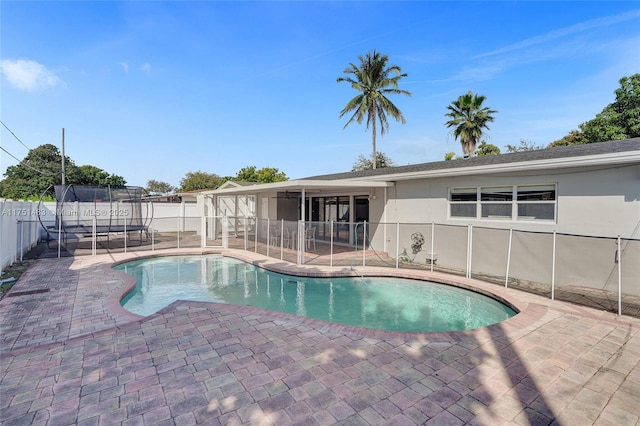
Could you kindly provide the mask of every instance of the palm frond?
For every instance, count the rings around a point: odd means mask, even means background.
[[[477,141],[481,139],[485,130],[489,130],[488,123],[494,121],[493,114],[498,112],[482,105],[487,96],[474,94],[470,90],[446,107],[448,111],[444,116],[451,119],[445,122],[445,126],[449,128],[453,128],[453,134],[456,140],[460,140],[464,152],[468,155],[473,155]]]
[[[376,122],[380,123],[380,133],[385,134],[389,128],[387,114],[403,124],[406,122],[401,112],[386,96],[391,94],[410,96],[410,92],[398,88],[399,82],[402,78],[407,76],[398,65],[387,66],[388,56],[374,50],[358,57],[360,63],[357,67],[353,62],[342,72],[346,76],[338,77],[336,81],[349,83],[353,89],[361,93],[349,101],[340,113],[339,118],[354,110],[353,114],[344,126],[346,128],[351,122],[356,121],[361,125],[366,115],[366,128],[372,127],[372,144],[374,148],[374,162],[375,155]]]

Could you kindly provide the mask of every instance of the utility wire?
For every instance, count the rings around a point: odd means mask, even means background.
[[[27,145],[22,142],[20,138],[10,129],[7,126],[1,119],[0,122],[11,134],[12,134],[14,138],[20,142],[26,149],[30,151],[31,150]]]
[[[60,173],[54,173],[42,171],[31,166],[25,163],[24,164],[24,160],[19,160],[18,158],[2,147],[0,145],[0,149],[16,160],[25,167],[26,167],[41,174],[51,176],[56,176]]]
[[[54,173],[42,171],[31,166],[23,162],[25,160],[21,160],[2,147],[0,145],[0,149],[16,160],[21,164],[26,167],[41,174],[51,176],[57,176],[62,173]],[[13,136],[17,140],[29,151],[31,152],[32,150],[18,138],[18,136],[10,129],[7,126],[1,119],[0,122]],[[35,157],[41,161],[46,162],[43,160],[34,153]]]
[[[17,140],[30,152],[33,151],[10,129],[1,119],[0,122],[11,134]],[[45,161],[37,155],[36,155],[34,151],[33,155],[39,160],[44,163],[46,163],[46,161]]]

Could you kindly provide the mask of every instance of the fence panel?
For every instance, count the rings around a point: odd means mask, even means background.
[[[304,250],[302,262],[308,265],[329,266],[331,263],[331,240],[330,225],[323,228],[323,222],[305,222],[303,225],[303,230],[302,237],[299,242],[301,245],[302,250]],[[324,233],[328,229],[327,239],[329,240],[320,239],[320,232]]]
[[[210,216],[204,218],[205,235],[204,240],[204,247],[222,247],[224,243],[223,238],[223,221],[226,219],[222,217],[216,217]]]
[[[15,240],[17,233],[17,216],[14,212],[16,211],[17,207],[14,201],[8,200],[0,200],[0,271],[15,262],[16,256],[16,251]]]
[[[628,295],[638,299],[640,303],[640,240],[632,240],[622,239],[621,242],[622,249],[621,264],[621,270],[622,292],[624,295]]]
[[[155,218],[155,217],[150,221],[148,233],[150,237],[152,249],[154,250],[171,249],[180,247],[180,236],[178,230],[178,226],[179,218],[175,217],[165,217]]]
[[[434,250],[437,255],[437,259],[435,264],[440,271],[458,274],[466,274],[467,264],[468,232],[468,226],[436,225],[434,233]]]
[[[250,251],[254,251],[259,254],[273,257],[274,251],[279,248],[278,242],[276,240],[276,230],[278,226],[278,221],[272,221],[268,219],[256,219],[254,240],[249,242],[250,244],[248,250]]]
[[[550,296],[551,292],[553,261],[553,234],[548,234],[519,231],[513,231],[511,257],[509,275],[509,286],[531,291]]]
[[[401,268],[412,268],[425,269],[431,267],[432,224],[418,223],[404,224],[400,223],[397,233],[391,233],[397,238],[398,250],[398,266]]]
[[[182,217],[178,218],[179,222],[178,226],[179,240],[180,248],[197,248],[202,246],[201,229],[202,225],[202,221],[200,217],[191,216],[193,217]]]
[[[563,300],[576,301],[580,300],[579,303],[598,308],[610,310],[616,308],[618,299],[618,283],[616,258],[617,244],[617,239],[589,238],[580,236],[557,234],[556,241],[555,298]]]
[[[37,222],[37,203],[26,201],[20,201],[6,200],[2,199],[0,202],[0,271],[17,261],[39,241],[41,234]]]
[[[625,297],[622,302],[621,310],[623,314],[632,315],[640,318],[640,240],[626,240],[621,240],[622,252],[620,267],[620,276],[622,293]],[[616,274],[619,272],[616,269]]]
[[[507,263],[509,248],[509,230],[476,227],[472,227],[472,249],[471,266],[472,276],[498,283],[504,284],[507,267]]]
[[[396,268],[396,255],[395,250],[397,230],[397,225],[394,223],[386,223],[368,222],[366,225],[366,237],[367,247],[365,259],[367,266],[385,267]],[[431,240],[429,227],[428,226],[423,235],[425,242],[423,246],[423,253],[430,251],[430,246]]]

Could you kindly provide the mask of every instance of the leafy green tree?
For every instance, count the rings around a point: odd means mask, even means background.
[[[168,194],[174,192],[176,188],[171,185],[167,182],[151,179],[147,181],[145,189],[147,193],[162,194]]]
[[[587,143],[584,136],[583,133],[578,130],[573,130],[562,138],[553,142],[548,145],[549,148],[553,147],[575,145]]]
[[[489,129],[488,123],[494,121],[493,114],[498,112],[482,105],[486,98],[484,95],[477,95],[470,91],[466,94],[461,96],[446,107],[449,111],[445,116],[451,119],[444,124],[449,128],[453,128],[453,134],[456,140],[460,140],[464,154],[471,157],[474,154],[478,140],[483,136],[485,129]]]
[[[9,166],[4,174],[5,178],[2,182],[2,191],[0,197],[11,199],[37,199],[49,186],[61,183],[61,156],[60,152],[56,146],[51,144],[44,144],[29,151],[25,158],[17,165]],[[77,177],[77,168],[71,159],[65,155],[66,175],[67,179]]]
[[[263,183],[270,183],[286,181],[289,179],[284,172],[280,172],[277,168],[263,167],[257,171],[257,181]]]
[[[235,178],[232,179],[244,182],[257,182],[257,170],[256,166],[248,166],[244,167],[238,171]]]
[[[375,168],[372,160],[361,154],[359,155],[357,160],[352,167],[352,171],[361,171],[373,169]],[[377,168],[381,168],[392,167],[396,165],[387,155],[382,152],[378,151],[376,154],[376,162]]]
[[[269,183],[286,181],[289,179],[284,172],[280,172],[277,168],[265,167],[259,169],[255,166],[248,166],[239,170],[236,176],[233,180],[248,182],[252,182]]]
[[[66,183],[71,183],[81,185],[110,185],[113,187],[120,187],[125,186],[126,182],[124,178],[115,174],[111,174],[95,166],[89,165],[85,165],[78,167],[78,176],[72,181],[66,178]]]
[[[19,164],[8,167],[4,175],[6,179],[2,181],[0,197],[14,199],[24,199],[37,200],[51,185],[58,185],[62,183],[62,155],[56,146],[51,144],[45,144],[32,149]],[[97,167],[89,165],[77,166],[69,157],[65,155],[65,183],[83,185],[101,185],[124,186],[126,182],[123,177],[109,173]]]
[[[615,101],[609,104],[594,118],[579,125],[579,130],[574,130],[564,137],[551,143],[550,147],[609,141],[640,137],[640,73],[619,79],[620,87],[615,90]]]
[[[188,172],[180,182],[180,191],[189,191],[205,189],[215,189],[222,184],[225,180],[216,174],[199,171],[194,172]]]
[[[584,136],[587,143],[591,143],[640,137],[640,73],[619,80],[620,86],[615,92],[616,97],[615,101],[605,107],[595,118],[584,123],[579,126]]]
[[[512,153],[516,152],[531,151],[541,149],[545,147],[536,145],[532,142],[524,139],[520,139],[519,145],[513,145],[507,144],[506,146],[507,152]]]
[[[453,160],[456,156],[456,153],[454,152],[447,152],[449,153],[445,153],[444,158],[445,161],[449,161]]]
[[[477,146],[476,155],[479,156],[497,155],[501,153],[500,148],[492,144],[489,144],[485,141],[481,141],[479,145]]]
[[[371,125],[372,133],[372,169],[377,167],[376,143],[377,127],[377,122],[380,122],[380,132],[383,136],[389,129],[387,114],[404,125],[406,121],[400,110],[386,96],[393,94],[399,94],[410,96],[410,92],[398,88],[398,83],[400,79],[407,76],[398,65],[387,66],[389,57],[374,50],[363,56],[359,56],[360,65],[351,64],[342,72],[348,76],[337,78],[337,82],[347,82],[360,93],[349,101],[340,113],[341,118],[347,114],[353,112],[353,114],[344,126],[345,128],[354,121],[361,125],[366,117],[367,130]]]

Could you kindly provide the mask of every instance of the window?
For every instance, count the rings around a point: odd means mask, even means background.
[[[449,193],[450,218],[471,218],[495,220],[529,220],[556,221],[556,184],[548,185],[529,185],[473,188],[451,188]]]
[[[481,188],[481,218],[500,219],[512,219],[512,213],[513,187],[489,187],[487,188]]]
[[[518,220],[555,220],[556,200],[556,190],[555,185],[544,185],[540,186],[517,186],[517,216]]]
[[[451,217],[470,218],[475,218],[477,215],[477,188],[455,188],[450,190],[450,213]]]

